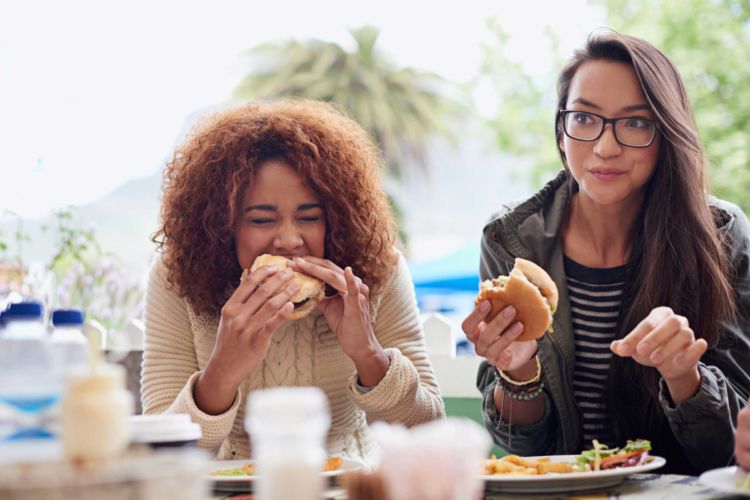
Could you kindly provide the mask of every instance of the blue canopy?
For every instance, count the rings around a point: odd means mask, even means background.
[[[480,252],[479,243],[467,245],[452,253],[434,260],[417,263],[410,263],[409,267],[415,286],[417,294],[426,293],[437,293],[476,292],[479,287],[479,277],[478,273]]]

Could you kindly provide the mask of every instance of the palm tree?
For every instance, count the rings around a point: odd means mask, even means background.
[[[425,150],[427,138],[437,133],[450,136],[445,121],[459,108],[454,100],[446,96],[447,83],[437,75],[405,67],[400,69],[375,48],[379,33],[377,28],[366,26],[350,31],[356,43],[355,51],[349,52],[336,43],[314,40],[303,42],[292,40],[277,44],[265,44],[251,50],[250,54],[257,57],[261,70],[252,72],[244,77],[234,92],[236,98],[244,99],[287,97],[301,97],[328,101],[340,105],[374,137],[384,154],[388,174],[398,179],[404,174],[407,165],[410,161],[423,173],[427,172]]]

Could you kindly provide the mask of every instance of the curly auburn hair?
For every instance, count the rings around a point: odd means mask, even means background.
[[[387,198],[381,187],[379,177],[382,161],[378,150],[366,132],[353,120],[330,104],[307,100],[285,100],[272,102],[255,102],[210,117],[198,127],[167,165],[164,173],[161,225],[152,238],[163,255],[169,282],[197,313],[217,314],[228,297],[228,291],[238,284],[241,270],[234,251],[234,235],[242,197],[251,185],[260,165],[268,159],[281,159],[294,168],[317,195],[322,205],[326,221],[324,257],[341,266],[348,266],[374,291],[392,271],[397,261],[394,225]]]

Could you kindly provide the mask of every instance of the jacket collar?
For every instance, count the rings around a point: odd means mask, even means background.
[[[569,204],[575,191],[573,184],[568,179],[568,173],[562,171],[533,196],[492,221],[484,227],[484,231],[493,243],[504,246],[507,253],[514,257],[519,257],[534,261],[547,269],[555,245],[559,244],[560,231]]]

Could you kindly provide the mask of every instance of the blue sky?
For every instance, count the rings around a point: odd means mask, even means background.
[[[380,47],[398,63],[432,71],[459,82],[474,76],[480,63],[480,44],[488,39],[485,20],[496,16],[511,36],[511,47],[532,71],[547,64],[544,29],[548,24],[560,35],[564,54],[583,43],[587,34],[602,24],[600,13],[583,0],[522,2],[465,0],[441,5],[432,2],[382,1],[376,3],[348,1],[286,2],[197,1],[65,2],[31,0],[0,7],[0,171],[0,210],[8,209],[28,218],[43,215],[54,207],[92,202],[131,178],[152,174],[161,168],[184,127],[186,117],[200,109],[225,101],[243,73],[241,52],[260,43],[291,38],[321,38],[349,45],[348,29],[369,23],[381,29]],[[493,95],[479,89],[477,100],[492,103]]]

